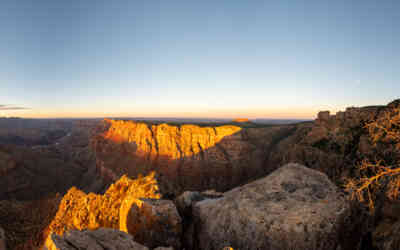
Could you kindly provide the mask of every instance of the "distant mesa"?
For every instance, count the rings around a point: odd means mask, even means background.
[[[250,122],[250,120],[246,118],[237,118],[233,120],[233,122],[240,123],[245,123]]]

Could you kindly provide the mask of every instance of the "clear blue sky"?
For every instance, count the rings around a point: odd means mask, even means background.
[[[97,116],[132,116],[253,117],[314,117],[316,110],[327,109],[335,111],[344,107],[386,103],[400,96],[400,0],[387,1],[365,0],[360,1],[338,0],[295,1],[291,0],[267,1],[211,0],[195,1],[181,0],[122,1],[42,0],[1,0],[0,5],[0,114],[15,114],[28,117]]]

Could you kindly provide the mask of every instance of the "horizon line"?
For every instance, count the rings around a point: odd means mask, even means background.
[[[203,119],[214,120],[212,119],[219,120],[232,120],[240,118],[251,120],[265,119],[268,120],[300,120],[305,121],[309,120],[313,120],[316,118],[304,117],[256,117],[250,118],[242,116],[230,117],[209,117],[195,116],[191,117],[169,116],[54,116],[56,117],[48,116],[39,117],[25,116],[3,116],[2,118],[7,118],[30,119],[108,119],[106,118],[113,119],[183,119],[181,120],[190,119]]]

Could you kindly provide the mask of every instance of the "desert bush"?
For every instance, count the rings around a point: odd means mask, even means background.
[[[381,194],[385,193],[387,198],[394,200],[398,198],[400,194],[400,108],[392,108],[376,119],[366,124],[365,128],[368,132],[370,141],[375,150],[375,154],[372,156],[363,160],[357,165],[358,177],[346,179],[345,189],[352,193],[352,198],[368,205],[372,214],[375,210],[375,201]]]

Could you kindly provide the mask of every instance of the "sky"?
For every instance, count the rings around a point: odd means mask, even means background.
[[[1,0],[0,6],[0,114],[27,117],[102,117],[106,116],[143,117],[211,117],[216,118],[237,117],[260,118],[313,118],[319,110],[339,111],[351,106],[385,104],[400,97],[400,1],[353,0],[264,1],[214,0],[191,1],[163,0],[142,1],[122,0],[71,0],[65,1],[43,0]]]

